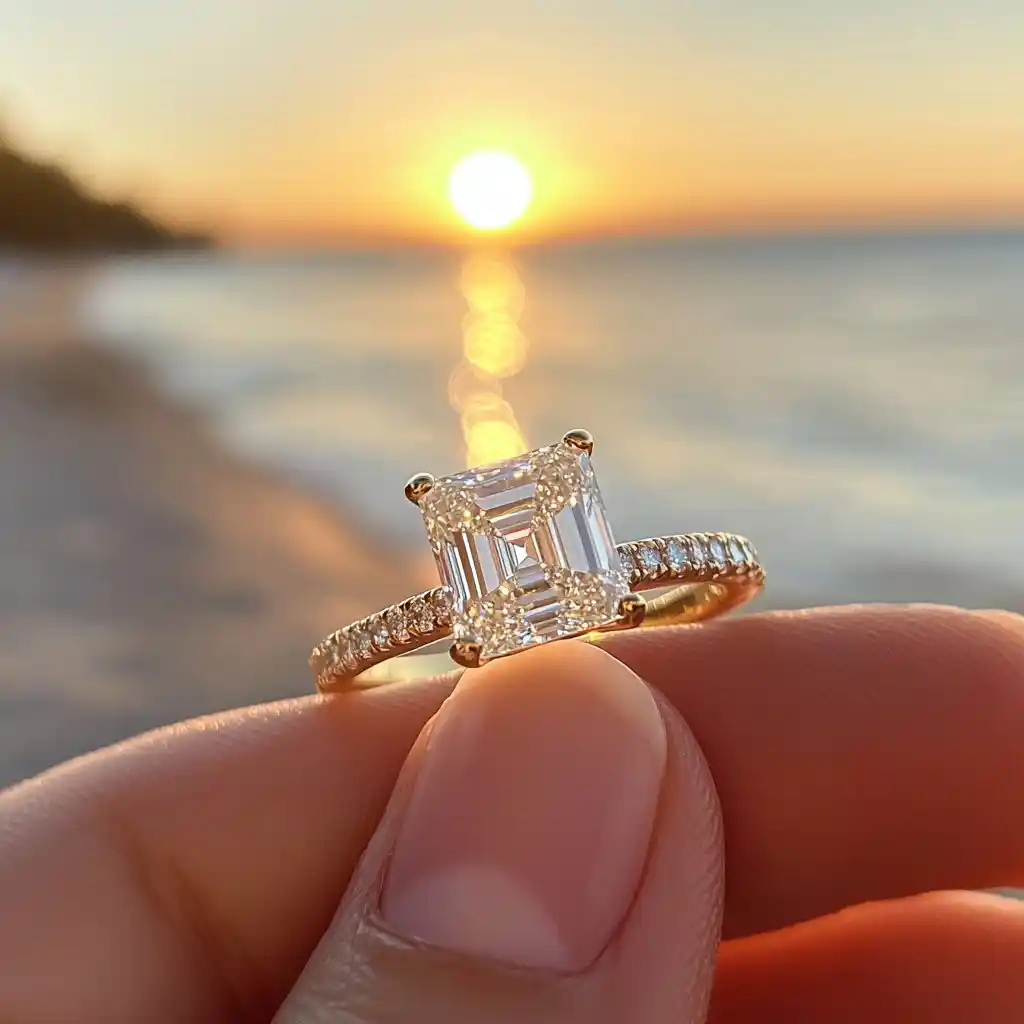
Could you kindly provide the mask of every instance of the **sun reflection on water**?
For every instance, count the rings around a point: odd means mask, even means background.
[[[507,459],[527,451],[528,446],[513,409],[504,396],[503,382],[519,373],[525,364],[529,345],[519,325],[526,290],[514,263],[505,256],[489,253],[470,255],[462,265],[459,286],[468,308],[462,323],[463,359],[450,376],[448,392],[450,403],[460,415],[466,453],[466,465],[470,467]]]

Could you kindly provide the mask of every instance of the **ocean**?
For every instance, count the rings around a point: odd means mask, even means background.
[[[602,242],[500,252],[441,251],[237,253],[163,257],[106,264],[85,300],[87,321],[102,342],[143,362],[168,394],[198,411],[228,448],[334,500],[375,538],[419,552],[422,524],[401,493],[414,471],[450,472],[482,455],[555,441],[568,427],[585,426],[596,436],[595,463],[619,540],[685,530],[734,530],[752,538],[769,572],[768,602],[777,606],[871,600],[932,601],[1024,608],[1024,233],[979,233]]]

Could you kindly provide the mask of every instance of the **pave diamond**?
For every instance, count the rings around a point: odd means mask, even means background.
[[[385,614],[385,623],[390,634],[398,643],[405,643],[410,639],[410,635],[407,621],[405,616],[400,607],[394,605]]]
[[[341,669],[347,672],[357,671],[359,664],[359,660],[353,651],[347,639],[344,639],[339,646],[339,651],[341,652],[340,663]]]
[[[689,555],[682,541],[678,537],[673,537],[666,543],[666,560],[672,572],[677,573],[682,571],[689,561]]]
[[[726,546],[721,536],[717,535],[712,535],[708,543],[708,549],[711,561],[715,570],[720,571],[725,571],[728,567],[728,559]]]
[[[371,617],[369,625],[370,632],[373,645],[379,650],[387,650],[390,644],[390,633],[385,621],[385,617],[380,613]]]
[[[331,669],[336,671],[347,669],[346,658],[348,651],[347,644],[340,633],[336,633],[327,639],[329,643],[333,641],[333,645],[326,654],[326,665]]]
[[[455,637],[480,641],[484,658],[492,658],[547,641],[592,630],[616,620],[619,600],[629,589],[613,539],[589,456],[560,443],[510,460],[437,480],[420,504],[442,581],[450,592],[452,626]]]
[[[411,620],[413,628],[423,635],[428,634],[434,630],[435,626],[434,612],[431,603],[426,595],[421,595],[415,599],[410,609]]]
[[[371,655],[371,640],[369,635],[364,628],[364,623],[360,623],[350,628],[348,637],[349,643],[349,650],[352,657],[358,661],[366,658]]]
[[[654,578],[661,574],[663,567],[660,555],[657,550],[647,545],[639,547],[637,554],[637,561],[643,575],[648,578]]]
[[[743,545],[742,539],[736,536],[732,536],[729,541],[728,548],[729,558],[733,565],[739,568],[745,568],[748,561],[748,557]]]
[[[699,572],[707,568],[708,556],[706,548],[707,540],[706,535],[700,534],[692,534],[688,537],[691,549],[691,563],[694,569]]]
[[[433,592],[431,599],[431,607],[434,620],[437,626],[442,627],[451,625],[451,615],[448,597],[443,588]]]
[[[632,585],[632,582],[638,571],[631,548],[627,547],[620,548],[621,569],[628,585]]]

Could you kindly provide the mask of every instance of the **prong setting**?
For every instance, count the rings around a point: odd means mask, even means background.
[[[449,651],[452,660],[462,667],[471,669],[480,667],[483,663],[482,656],[482,644],[471,638],[461,638],[455,640],[452,644]]]
[[[567,432],[562,439],[563,443],[576,450],[591,455],[594,448],[594,438],[590,432],[581,428],[576,428]]]
[[[634,628],[640,626],[646,617],[647,607],[646,599],[637,593],[628,593],[620,599],[618,606],[619,625],[623,628]]]
[[[405,487],[405,496],[411,502],[418,505],[424,496],[433,488],[435,481],[434,477],[428,473],[419,473],[410,478]]]

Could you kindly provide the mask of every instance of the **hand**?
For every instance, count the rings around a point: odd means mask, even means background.
[[[652,689],[599,648],[564,642],[494,663],[467,678],[435,717],[452,679],[260,707],[176,726],[66,765],[0,796],[0,1020],[22,1022],[360,1022],[694,1024],[894,1022],[1004,1022],[1019,1019],[1024,1001],[1024,904],[980,894],[913,894],[1024,882],[1024,624],[1014,616],[920,608],[827,610],[748,617],[690,629],[623,633],[607,643]]]

